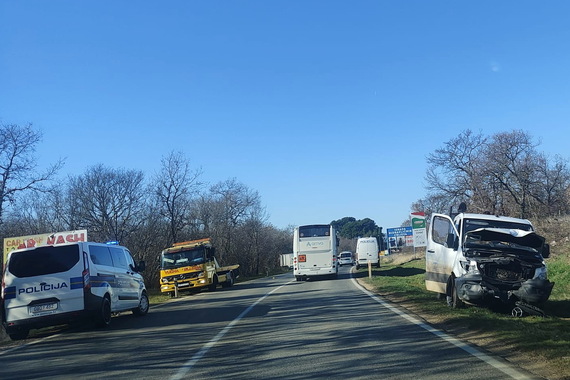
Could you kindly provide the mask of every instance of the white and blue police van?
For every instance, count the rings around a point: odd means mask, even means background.
[[[2,288],[3,309],[3,326],[12,340],[24,339],[28,336],[30,329],[69,323],[78,320],[91,320],[99,326],[108,326],[114,313],[129,311],[138,316],[146,315],[149,309],[149,300],[142,275],[145,265],[144,260],[136,264],[127,248],[118,245],[88,242],[78,242],[69,244],[44,246],[15,250],[9,253],[4,270]]]

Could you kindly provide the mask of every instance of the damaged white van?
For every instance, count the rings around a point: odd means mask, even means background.
[[[449,306],[460,307],[466,304],[486,304],[497,301],[512,308],[512,314],[519,317],[525,314],[544,315],[539,306],[549,298],[554,284],[548,280],[545,260],[549,255],[549,247],[542,236],[536,234],[530,220],[483,214],[474,214],[461,212],[453,218],[443,214],[433,214],[429,228],[426,251],[426,268],[425,281],[427,290],[436,292],[447,299]]]
[[[136,265],[130,253],[125,247],[100,243],[80,242],[71,244],[37,247],[12,251],[8,256],[4,271],[2,287],[3,311],[3,324],[8,335],[14,340],[27,338],[30,329],[66,323],[85,318],[90,319],[102,327],[110,324],[112,314],[124,311],[131,311],[136,315],[146,315],[149,309],[149,302],[144,282],[140,273],[145,269],[144,260]]]

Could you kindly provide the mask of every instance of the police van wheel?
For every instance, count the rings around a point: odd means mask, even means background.
[[[18,329],[7,331],[8,336],[9,334],[10,339],[15,341],[18,340],[22,340],[27,338],[29,333],[29,329],[21,328],[22,329]]]
[[[141,298],[138,307],[132,309],[133,314],[137,316],[143,316],[147,314],[150,306],[148,297],[146,293],[147,292],[143,292],[141,296]]]
[[[105,296],[102,301],[101,304],[100,309],[98,313],[95,318],[97,326],[100,327],[106,327],[110,325],[111,321],[112,314],[111,309],[111,304],[109,299],[108,296]]]

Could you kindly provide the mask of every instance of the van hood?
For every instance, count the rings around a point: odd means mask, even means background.
[[[531,253],[542,253],[542,249],[544,245],[545,238],[532,231],[527,231],[516,229],[482,228],[466,233],[464,244],[464,248],[485,248],[503,250],[514,250],[525,251]]]

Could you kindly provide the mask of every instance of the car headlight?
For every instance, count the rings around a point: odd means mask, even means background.
[[[205,274],[204,272],[200,272],[198,275],[198,278],[202,278],[206,275]]]
[[[536,279],[547,280],[547,270],[546,266],[543,266],[535,269],[535,274],[533,278]]]
[[[475,275],[480,275],[480,272],[478,268],[477,261],[471,260],[469,261],[460,261],[461,267],[468,273],[466,274]]]

